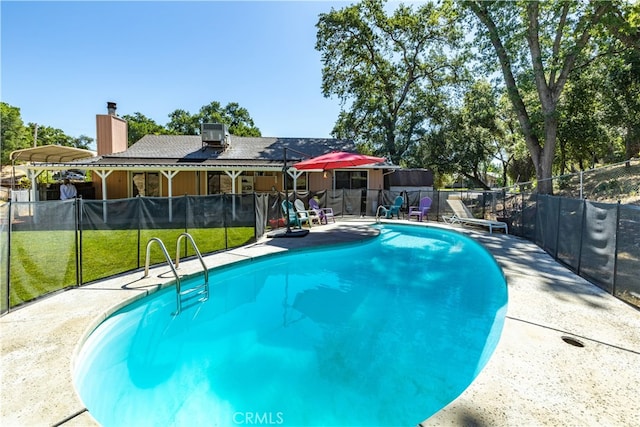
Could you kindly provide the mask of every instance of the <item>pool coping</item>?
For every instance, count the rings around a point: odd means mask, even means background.
[[[495,352],[476,380],[456,399],[439,412],[420,424],[424,426],[437,425],[640,425],[640,414],[637,410],[637,389],[640,377],[640,312],[574,274],[532,243],[513,236],[429,222],[419,225],[453,229],[472,237],[490,251],[504,272],[508,284],[509,302],[503,332]],[[134,299],[143,297],[173,280],[166,265],[152,268],[147,279],[138,271],[52,295],[0,317],[0,351],[1,387],[0,424],[7,426],[36,425],[98,425],[84,407],[73,386],[72,374],[75,355],[88,334],[112,312]],[[293,249],[363,240],[375,235],[378,231],[371,228],[372,220],[343,220],[336,223],[312,228],[308,236],[301,238],[262,238],[256,243],[204,257],[207,267],[211,268]],[[197,260],[181,260],[180,275],[193,274],[202,268]],[[570,337],[583,343],[584,347],[569,346],[562,337]],[[405,220],[391,220],[383,222],[410,224]]]

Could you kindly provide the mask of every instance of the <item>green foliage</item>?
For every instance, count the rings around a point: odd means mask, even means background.
[[[11,106],[5,102],[0,102],[0,117],[1,121],[0,130],[0,140],[2,143],[0,163],[4,165],[10,163],[9,157],[11,152],[17,150],[30,147],[28,128],[25,127],[21,118],[19,108]]]
[[[498,106],[497,97],[490,85],[487,81],[476,81],[467,90],[464,95],[463,105],[459,108],[450,110],[437,132],[431,132],[425,139],[419,150],[423,163],[440,173],[445,174],[463,175],[475,183],[474,186],[488,188],[486,182],[486,174],[491,168],[491,160],[496,157],[502,145],[502,131],[498,123]]]
[[[87,136],[73,137],[66,135],[62,130],[44,125],[37,125],[33,123],[24,124],[20,115],[20,109],[9,105],[0,101],[0,115],[1,119],[0,134],[0,140],[2,141],[1,154],[1,164],[10,164],[10,153],[13,151],[33,147],[34,145],[34,139],[37,135],[37,146],[52,145],[59,145],[72,147],[86,149],[93,143],[93,139]]]
[[[326,97],[337,96],[344,105],[333,131],[333,136],[352,139],[366,151],[386,156],[399,165],[415,147],[445,96],[444,90],[455,76],[456,60],[449,55],[462,36],[455,22],[455,14],[448,1],[438,8],[432,3],[421,4],[416,10],[401,4],[389,17],[385,12],[383,2],[379,0],[367,0],[319,15],[316,49],[320,51],[323,65],[322,76],[322,92]]]
[[[137,112],[132,115],[125,115],[121,117],[127,121],[128,131],[128,146],[130,146],[141,138],[146,135],[155,135],[170,134],[171,131],[156,123],[151,119],[138,112]]]
[[[74,138],[65,134],[61,129],[54,128],[42,125],[37,125],[32,122],[27,125],[31,141],[33,143],[33,137],[37,135],[38,146],[47,145],[51,145],[74,146]]]
[[[202,107],[198,113],[193,115],[186,111],[178,109],[169,115],[170,120],[166,127],[159,124],[139,112],[121,117],[128,122],[128,145],[131,145],[146,135],[164,135],[169,134],[196,135],[200,133],[200,123],[222,123],[227,125],[231,134],[238,136],[261,136],[260,130],[256,127],[248,111],[237,103],[229,103],[224,108],[216,101]],[[94,140],[87,136],[72,137],[65,134],[62,130],[43,125],[37,125],[37,133],[35,123],[30,123],[25,126],[20,116],[20,109],[0,101],[1,133],[0,137],[2,142],[1,155],[1,161],[2,165],[10,163],[9,156],[12,151],[32,147],[34,142],[34,135],[37,135],[37,146],[54,144],[85,149],[89,149]]]
[[[591,59],[574,71],[559,105],[560,117],[558,131],[558,140],[560,144],[560,174],[577,164],[581,171],[599,162],[612,163],[633,157],[640,152],[640,47],[630,47],[618,37],[621,31],[628,31],[620,21],[619,10],[614,9],[611,14],[604,16],[603,21],[605,27],[611,29],[612,22],[617,22],[621,26],[619,30],[601,34],[594,49],[598,56],[586,51],[585,56]]]
[[[606,76],[601,88],[602,92],[602,101],[605,122],[613,129],[622,129],[625,160],[640,155],[640,47],[636,49],[629,49],[618,55],[600,67],[600,72]]]
[[[222,123],[228,124],[230,133],[237,136],[242,136],[261,137],[261,132],[255,125],[248,111],[237,103],[230,103],[225,106],[223,112]]]
[[[516,113],[540,183],[538,189],[542,193],[552,193],[551,181],[544,180],[551,177],[556,148],[556,140],[559,118],[559,103],[572,71],[598,56],[595,47],[607,35],[602,30],[602,21],[619,9],[620,2],[549,2],[529,1],[517,2],[463,1],[463,5],[469,10],[474,18],[471,22],[477,25],[477,39],[480,50],[479,59],[499,64],[509,98]],[[533,85],[537,97],[526,96],[535,92],[527,89]],[[536,111],[542,115],[536,120]]]
[[[77,148],[89,150],[91,145],[92,145],[94,140],[86,135],[82,135],[76,138],[73,138],[72,142],[72,146],[76,147]]]
[[[167,128],[171,133],[181,135],[197,135],[200,131],[200,119],[198,115],[192,115],[186,111],[181,109],[178,109],[169,114],[170,121],[167,124]]]
[[[190,135],[196,135],[200,133],[200,125],[203,123],[218,123],[227,125],[230,134],[237,136],[261,136],[260,130],[255,125],[248,111],[237,103],[232,102],[228,104],[223,108],[219,102],[214,101],[209,104],[202,107],[197,114],[191,114],[186,111],[180,109],[176,110],[169,115],[170,120],[167,126],[168,131],[175,134]]]
[[[581,170],[591,167],[598,158],[606,158],[608,149],[607,144],[606,126],[603,120],[604,109],[601,103],[600,88],[603,82],[598,74],[583,74],[575,77],[572,81],[568,83],[562,100],[559,106],[560,116],[558,128],[558,143],[560,150],[558,158],[559,168],[558,173],[562,175],[567,171],[567,165],[578,164]],[[618,160],[609,158],[609,163]]]

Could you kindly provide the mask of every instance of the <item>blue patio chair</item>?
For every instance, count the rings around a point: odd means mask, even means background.
[[[397,196],[394,201],[394,203],[390,206],[382,206],[384,205],[379,206],[377,211],[376,218],[384,217],[385,219],[389,219],[396,215],[398,219],[400,218],[401,208],[404,202],[404,198],[401,196]]]
[[[293,204],[289,200],[284,200],[281,204],[283,214],[289,226],[294,226],[302,229],[302,224],[305,223],[310,224],[308,215],[305,217],[301,217],[298,213]],[[286,216],[288,211],[288,217]]]

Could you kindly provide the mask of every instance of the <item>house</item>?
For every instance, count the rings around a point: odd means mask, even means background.
[[[333,151],[357,151],[352,141],[337,139],[317,138],[239,137],[228,133],[225,126],[220,124],[203,124],[201,135],[146,135],[127,149],[127,122],[116,115],[116,103],[108,103],[108,114],[96,115],[97,139],[97,156],[71,162],[60,161],[32,163],[24,167],[31,172],[31,176],[37,176],[38,171],[77,169],[91,171],[96,199],[116,199],[134,197],[138,195],[167,197],[179,195],[205,195],[222,193],[281,192],[285,190],[284,168],[286,163],[288,173],[286,181],[288,190],[320,192],[324,190],[353,189],[382,189],[384,185],[384,173],[399,167],[388,164],[371,165],[326,171],[298,171],[290,167],[296,162]]]

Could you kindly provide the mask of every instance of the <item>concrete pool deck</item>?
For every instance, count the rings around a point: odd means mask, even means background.
[[[525,426],[536,425],[623,426],[640,425],[640,312],[572,273],[532,243],[516,237],[465,228],[453,227],[482,243],[496,258],[507,279],[509,300],[506,320],[500,341],[490,361],[473,383],[456,400],[420,425],[483,426]],[[72,379],[72,372],[75,355],[87,334],[108,315],[134,298],[142,297],[173,280],[167,265],[151,269],[149,277],[142,279],[143,272],[130,273],[52,295],[0,317],[0,426],[30,426],[39,425],[89,426],[97,425],[76,394]],[[264,238],[251,245],[204,257],[208,268],[255,257],[303,247],[361,240],[377,234],[367,226],[370,221],[344,221],[312,228],[307,237],[290,239]],[[181,261],[179,273],[185,275],[202,269],[197,260]],[[570,337],[584,343],[583,348],[568,344],[562,337]],[[425,226],[453,228],[442,224],[424,223]],[[408,223],[403,219],[391,223]]]

